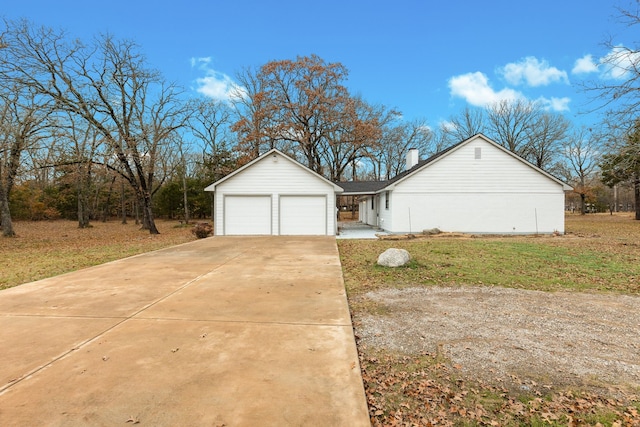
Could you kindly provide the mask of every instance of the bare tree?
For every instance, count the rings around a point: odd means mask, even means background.
[[[542,169],[549,171],[557,158],[562,145],[568,136],[568,132],[571,124],[563,115],[547,112],[543,112],[538,115],[536,120],[531,125],[527,137],[527,142],[522,150],[523,157],[536,166]]]
[[[406,163],[406,155],[409,149],[414,148],[425,158],[434,153],[435,149],[432,145],[433,139],[433,133],[427,125],[425,119],[417,119],[408,123],[403,121],[394,126],[386,126],[379,149],[380,150],[374,154],[378,161],[380,173],[377,179],[389,179],[405,170]]]
[[[637,120],[632,128],[628,130],[617,140],[617,144],[613,145],[611,152],[604,155],[601,162],[602,176],[602,181],[609,186],[613,186],[623,183],[627,183],[631,185],[634,191],[635,211],[635,219],[640,221],[640,120]]]
[[[270,132],[271,123],[269,100],[266,96],[266,82],[261,77],[258,70],[246,68],[237,75],[238,84],[233,93],[232,100],[235,107],[236,120],[231,128],[238,136],[238,151],[244,155],[240,160],[243,164],[258,157],[261,153],[275,147],[275,141],[272,130]]]
[[[17,84],[4,76],[0,75],[0,223],[4,237],[15,236],[9,203],[10,196],[21,166],[21,158],[26,151],[34,148],[45,135],[43,131],[47,129],[49,125],[50,105],[27,87]],[[6,59],[1,57],[0,64]]]
[[[233,109],[228,103],[209,99],[196,99],[191,102],[190,109],[189,129],[201,145],[201,163],[206,172],[205,176],[209,181],[214,182],[222,178],[233,171],[237,165],[236,156],[232,151],[232,146],[235,139],[231,129],[233,118]],[[244,142],[239,143],[235,146],[243,155],[242,164],[258,156],[261,150],[260,121],[255,122],[241,118],[237,123],[241,123],[240,127],[254,125],[256,129],[243,131],[238,127],[237,131]],[[238,88],[235,99],[236,103],[248,102],[245,111],[252,111],[248,114],[258,114],[250,103],[251,97],[243,96]],[[214,212],[214,200],[213,193],[209,193],[212,216]],[[253,78],[248,74],[247,79]],[[250,141],[256,141],[255,145]]]
[[[144,227],[152,234],[157,234],[152,205],[152,196],[157,187],[156,166],[162,155],[168,152],[167,146],[176,131],[183,126],[185,120],[178,97],[180,93],[174,85],[166,84],[157,72],[148,68],[136,45],[129,41],[118,41],[107,35],[99,38],[91,45],[87,46],[77,40],[70,42],[64,33],[45,28],[34,29],[27,21],[14,22],[6,21],[8,30],[5,35],[5,43],[14,61],[2,65],[0,76],[10,75],[21,84],[31,88],[35,92],[52,100],[58,109],[73,114],[85,121],[98,132],[119,164],[118,170],[131,186],[143,210]]]
[[[636,209],[635,218],[640,221],[640,90],[640,47],[636,39],[631,46],[620,45],[609,39],[604,44],[609,53],[601,59],[600,72],[597,80],[587,82],[583,84],[585,91],[591,95],[596,103],[596,109],[603,109],[607,115],[604,125],[608,130],[611,139],[610,152],[603,157],[601,164],[603,180],[606,184],[611,186],[628,181],[633,186]],[[628,8],[618,8],[620,23],[635,29],[640,23],[640,1],[636,0],[630,4]]]
[[[610,38],[602,43],[609,53],[601,58],[599,67],[601,72],[596,80],[589,81],[582,83],[583,89],[591,95],[596,109],[604,110],[610,118],[606,124],[630,128],[638,117],[640,110],[640,97],[638,89],[640,85],[640,41],[636,40],[632,46],[623,46]],[[621,24],[634,28],[640,24],[640,1],[634,0],[635,7],[630,5],[628,9],[617,7],[619,14],[618,19]]]
[[[191,113],[189,120],[189,130],[201,145],[202,151],[202,162],[211,172],[211,178],[215,181],[230,173],[229,162],[232,156],[231,150],[235,138],[231,132],[232,118],[233,113],[230,106],[224,102],[207,99],[196,99],[191,102],[189,109]],[[257,152],[252,152],[256,157],[260,153],[259,148]]]
[[[94,127],[88,126],[85,121],[72,114],[67,114],[67,117],[60,117],[61,120],[67,119],[64,123],[58,123],[54,137],[56,139],[58,155],[53,164],[61,168],[68,167],[74,168],[72,175],[76,189],[78,228],[85,228],[90,227],[92,212],[90,197],[94,181],[94,167],[99,157],[99,151],[102,147],[101,138]]]
[[[485,114],[485,110],[478,108],[471,108],[467,106],[461,113],[450,118],[447,122],[442,124],[440,130],[441,148],[460,142],[480,133],[487,133],[487,128]]]
[[[600,138],[585,128],[581,128],[568,137],[567,142],[564,148],[563,156],[568,166],[565,176],[567,180],[574,188],[574,192],[580,196],[581,204],[580,210],[583,215],[586,213],[586,202],[588,195],[592,193],[594,177],[594,173],[597,169],[601,154],[602,147]]]
[[[540,112],[539,106],[533,102],[520,100],[513,101],[503,100],[488,107],[487,112],[488,128],[491,137],[508,150],[523,157],[526,156],[532,128],[538,119]]]

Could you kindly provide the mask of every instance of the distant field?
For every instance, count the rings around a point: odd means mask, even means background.
[[[195,239],[190,227],[185,227],[174,221],[156,220],[160,235],[150,235],[148,231],[143,230],[131,220],[126,226],[117,221],[105,222],[93,222],[91,228],[79,229],[75,221],[55,220],[57,221],[20,221],[13,224],[18,237],[12,238],[0,238],[0,289],[6,288],[75,270],[134,255],[190,241]]]

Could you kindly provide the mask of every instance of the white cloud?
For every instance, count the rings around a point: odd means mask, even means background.
[[[522,99],[523,95],[519,92],[509,88],[505,88],[499,91],[494,90],[489,84],[487,76],[480,72],[473,72],[460,75],[450,78],[448,83],[451,95],[465,99],[470,105],[482,107],[504,100],[511,100]]]
[[[446,131],[453,131],[457,129],[457,128],[456,124],[451,121],[447,120],[442,120],[439,124],[440,129],[442,129]]]
[[[640,53],[629,49],[621,45],[613,47],[609,53],[600,59],[601,78],[610,79],[617,79],[619,80],[627,78],[629,73],[633,70],[637,69],[640,64]]]
[[[228,102],[238,98],[243,97],[246,91],[243,87],[234,82],[232,78],[221,72],[217,71],[210,67],[211,57],[201,57],[199,58],[191,58],[191,67],[199,70],[205,73],[205,77],[195,78],[196,88],[197,92],[216,100]]]
[[[548,110],[552,110],[557,112],[570,111],[569,104],[571,99],[567,97],[558,98],[554,97],[548,98],[542,97],[537,100],[542,106],[544,108]]]
[[[197,66],[200,69],[206,69],[211,61],[211,57],[203,57],[195,58],[197,57],[192,57],[190,61],[191,63],[191,67],[194,68]]]
[[[607,54],[597,60],[593,58],[593,55],[588,54],[576,60],[572,73],[577,74],[599,73],[599,78],[604,79],[622,80],[629,78],[629,73],[634,72],[640,67],[640,53],[627,48],[622,45],[613,46]]]
[[[577,59],[572,70],[572,74],[586,74],[596,72],[598,71],[598,64],[594,60],[592,54],[587,54],[581,58]]]
[[[558,82],[569,84],[567,73],[555,67],[550,66],[546,60],[541,61],[534,57],[527,57],[518,62],[508,64],[499,70],[509,84],[516,85],[525,84],[532,87],[543,86]]]

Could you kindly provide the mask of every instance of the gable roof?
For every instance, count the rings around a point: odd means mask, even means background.
[[[249,168],[253,165],[273,155],[279,156],[284,159],[285,159],[310,174],[332,186],[336,193],[342,193],[343,189],[338,185],[325,178],[282,152],[274,148],[263,154],[219,180],[208,186],[203,190],[213,192],[215,191],[215,187],[237,175],[243,171]]]
[[[561,185],[565,191],[574,189],[573,188],[547,172],[537,167],[521,157],[498,144],[484,135],[480,133],[474,135],[469,138],[451,146],[418,163],[410,169],[407,170],[386,181],[348,182],[343,182],[337,183],[346,191],[341,195],[364,195],[373,194],[392,189],[394,185],[406,179],[426,167],[432,164],[474,140],[479,138],[501,150],[527,166],[532,168],[543,175]],[[357,192],[361,188],[367,189],[371,191]],[[365,185],[355,185],[357,184],[367,184]]]

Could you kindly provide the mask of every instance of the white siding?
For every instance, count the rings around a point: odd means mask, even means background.
[[[395,185],[392,194],[393,217],[387,230],[394,232],[419,232],[425,229],[438,228],[444,231],[479,233],[541,233],[564,232],[564,193],[562,185],[482,139],[476,138]]]
[[[359,216],[361,221],[366,224],[376,227],[378,226],[378,205],[379,197],[375,196],[367,196],[360,204],[359,208],[360,212]],[[373,208],[372,205],[372,199],[373,201]]]
[[[394,232],[409,232],[418,233],[426,229],[436,228],[448,232],[485,233],[505,234],[516,233],[543,233],[564,232],[564,194],[539,194],[533,195],[526,193],[460,193],[455,194],[435,193],[416,195],[398,194],[394,195],[394,227],[387,230]]]
[[[558,184],[526,164],[480,138],[476,138],[453,152],[449,153],[398,185],[395,189],[405,193],[422,193],[429,191],[455,193],[459,192],[472,193],[551,193],[562,192],[562,187]],[[481,148],[481,159],[475,159],[475,148]]]
[[[380,194],[379,201],[380,199],[379,214],[379,227],[383,229],[393,229],[392,215],[393,209],[392,202],[393,194],[390,190],[389,192],[384,191]],[[387,201],[387,197],[390,199]]]
[[[334,187],[328,182],[310,172],[303,167],[277,153],[274,153],[259,160],[215,186],[214,223],[216,235],[224,235],[225,231],[224,221],[225,207],[225,196],[249,195],[254,196],[271,196],[271,226],[272,234],[280,235],[280,200],[280,196],[312,195],[325,197],[326,205],[325,214],[327,234],[334,235],[336,226],[336,215]]]

